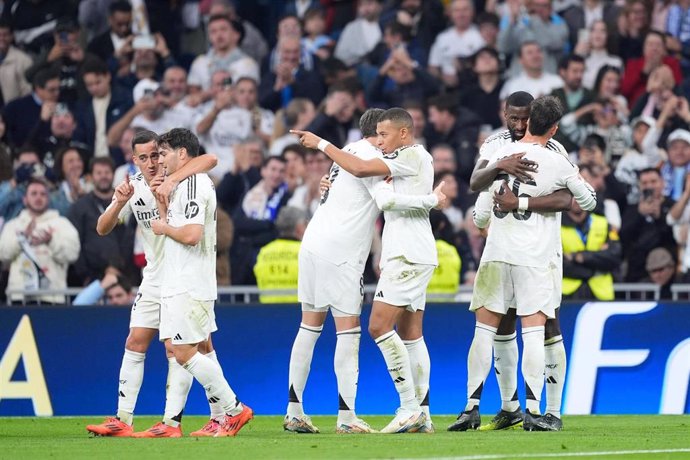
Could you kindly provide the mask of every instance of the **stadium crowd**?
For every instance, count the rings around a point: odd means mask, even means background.
[[[196,132],[204,150],[217,156],[218,164],[211,172],[218,200],[218,285],[255,285],[255,273],[271,273],[270,267],[254,268],[260,252],[272,243],[276,254],[288,254],[321,199],[320,181],[332,164],[324,153],[302,147],[290,129],[310,131],[340,147],[359,138],[358,116],[370,107],[404,107],[414,118],[416,139],[432,153],[437,182],[445,181],[450,205],[431,214],[442,267],[447,264],[451,279],[436,280],[440,292],[473,282],[485,239],[470,218],[476,197],[468,183],[482,142],[507,127],[503,102],[514,91],[558,96],[566,110],[557,137],[599,195],[598,208],[591,214],[574,205],[563,217],[565,297],[612,299],[612,280],[657,283],[668,296],[670,283],[690,280],[690,205],[690,105],[690,1],[600,0],[278,0],[267,2],[244,0],[69,0],[6,0],[0,4],[0,260],[3,264],[2,289],[65,288],[100,284],[103,290],[138,284],[145,261],[134,218],[104,237],[96,233],[96,220],[112,200],[114,187],[135,170],[130,142],[139,128],[162,133],[179,126]],[[364,283],[377,279],[379,243],[374,244]]]

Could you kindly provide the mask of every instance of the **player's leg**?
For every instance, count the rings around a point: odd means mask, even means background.
[[[433,432],[434,428],[431,417],[429,407],[430,396],[429,389],[431,363],[429,353],[423,335],[423,322],[424,310],[420,310],[412,312],[406,310],[400,318],[397,324],[397,330],[408,351],[412,371],[416,397],[427,418],[423,432]]]
[[[560,309],[556,309],[555,313],[556,317],[552,319],[547,319],[545,327],[545,358],[546,404],[546,413],[544,418],[547,424],[551,426],[554,430],[562,430],[561,411],[562,395],[565,381],[567,362],[566,353],[560,328],[559,317],[559,313]]]
[[[540,414],[540,401],[544,383],[544,364],[545,360],[544,351],[544,327],[547,317],[543,312],[539,312],[525,316],[521,316],[523,349],[522,366],[522,373],[525,384],[526,402],[526,410],[524,424],[524,428],[531,431],[533,424]]]
[[[359,372],[359,352],[361,336],[361,330],[359,314],[360,307],[358,305],[355,312],[347,312],[334,308],[330,309],[334,318],[337,339],[334,357],[334,368],[337,380],[339,407],[336,428],[336,433],[367,433],[376,432],[368,424],[356,416],[355,405]]]
[[[198,430],[190,433],[190,436],[197,437],[210,437],[215,435],[219,428],[225,414],[222,407],[216,399],[205,389],[206,397],[209,404],[210,414],[210,418],[204,426]],[[209,336],[207,341],[199,344],[199,352],[211,359],[218,367],[223,372],[218,359],[216,351],[213,346],[212,340],[212,336]]]
[[[489,423],[481,426],[479,430],[500,430],[520,426],[523,419],[518,396],[517,387],[518,378],[517,378],[519,354],[516,336],[516,325],[517,317],[515,308],[510,308],[501,320],[494,341],[494,368],[499,387],[501,398],[501,409]]]

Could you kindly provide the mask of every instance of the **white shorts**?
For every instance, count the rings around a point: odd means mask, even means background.
[[[493,312],[505,315],[509,308],[516,308],[518,316],[528,316],[541,311],[549,318],[555,318],[555,310],[560,304],[562,273],[554,263],[546,268],[519,266],[496,261],[481,262],[476,275],[470,310],[474,311],[481,307]]]
[[[214,308],[215,300],[193,300],[187,292],[170,297],[163,298],[161,302],[161,314],[159,338],[162,342],[170,338],[173,345],[186,344],[195,344],[206,340],[212,332],[217,331]]]
[[[432,265],[411,263],[401,256],[389,260],[381,264],[381,275],[375,291],[374,301],[380,301],[391,305],[405,307],[409,311],[425,310],[427,288],[436,267]]]
[[[298,299],[302,305],[302,311],[324,312],[331,308],[333,316],[360,316],[363,299],[363,265],[356,266],[348,262],[337,265],[307,250],[302,249],[299,254],[298,291]]]
[[[160,323],[160,310],[161,300],[159,295],[154,296],[145,291],[139,290],[131,309],[130,321],[129,328],[142,328],[159,329]]]

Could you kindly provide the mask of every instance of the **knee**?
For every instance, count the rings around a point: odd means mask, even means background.
[[[373,339],[376,339],[381,336],[390,331],[390,329],[385,327],[383,324],[376,322],[371,322],[368,327],[368,331],[370,335]]]
[[[128,350],[141,353],[146,353],[150,343],[150,340],[137,334],[130,332],[126,340],[125,348]]]
[[[558,319],[548,319],[545,324],[545,339],[549,339],[561,335],[560,324]]]
[[[414,340],[418,339],[422,337],[423,333],[421,325],[413,325],[415,326],[410,326],[402,328],[398,328],[398,333],[402,340]]]

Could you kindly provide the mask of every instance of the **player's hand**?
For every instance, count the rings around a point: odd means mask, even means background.
[[[447,196],[443,192],[443,188],[445,185],[445,181],[441,181],[435,189],[433,190],[433,194],[437,197],[438,201],[437,205],[434,207],[437,209],[442,209],[446,207],[448,203],[447,202]]]
[[[157,220],[151,220],[150,222],[152,231],[157,235],[165,235],[165,230],[167,226],[167,224],[161,220],[159,219],[155,219]]]
[[[158,174],[152,178],[149,184],[150,189],[154,194],[155,195],[158,188],[163,182],[165,180],[165,176],[163,171],[161,169],[161,173]]]
[[[169,199],[172,193],[175,189],[179,183],[179,182],[172,179],[171,176],[167,176],[160,184],[153,193],[155,197],[159,202],[164,203],[167,208],[169,205]]]
[[[133,196],[134,192],[134,187],[130,182],[130,178],[127,173],[123,182],[116,187],[114,195],[116,202],[122,204],[127,202]]]
[[[325,174],[321,179],[319,183],[319,189],[321,193],[324,193],[329,190],[331,186],[331,182],[329,179],[329,175]]]
[[[538,170],[538,164],[532,160],[524,159],[526,152],[513,154],[498,161],[497,167],[503,171],[517,178],[522,181],[532,180],[532,174]]]
[[[503,181],[502,185],[498,191],[494,192],[494,196],[493,198],[495,205],[496,210],[502,212],[510,212],[516,210],[518,207],[518,199],[511,189],[506,181]]]
[[[308,148],[314,149],[318,149],[318,144],[323,139],[309,131],[294,130],[290,130],[290,133],[298,135],[300,138],[299,140],[302,145]]]

